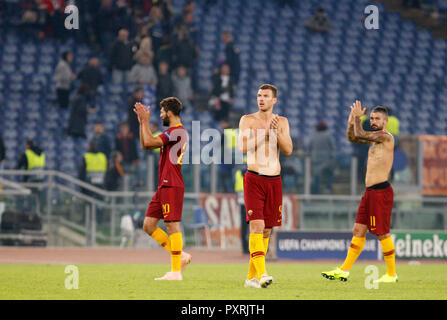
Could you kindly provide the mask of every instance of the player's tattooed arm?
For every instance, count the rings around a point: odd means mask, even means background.
[[[371,142],[377,142],[381,143],[389,140],[390,139],[390,135],[384,131],[364,131],[362,127],[361,122],[360,116],[354,116],[354,138],[357,139],[364,141]]]
[[[381,143],[390,139],[390,135],[383,131],[376,131],[372,132],[368,131],[364,131],[362,127],[361,118],[359,118],[365,114],[366,108],[363,108],[360,101],[357,100],[351,107],[351,112],[350,116],[349,123],[353,122],[353,128],[354,133],[353,136],[356,141],[360,143],[364,142],[368,143],[377,142]],[[348,132],[349,135],[349,129]]]
[[[371,143],[369,141],[363,140],[359,138],[356,138],[354,132],[354,117],[352,111],[352,106],[351,108],[351,112],[349,116],[347,130],[346,129],[346,134],[347,140],[353,143],[367,144]]]
[[[363,140],[359,138],[356,138],[354,132],[354,123],[349,121],[347,129],[346,134],[348,141],[353,142],[351,143],[369,144],[370,142],[366,140]]]

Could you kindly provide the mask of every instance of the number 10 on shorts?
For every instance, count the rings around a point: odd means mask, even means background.
[[[162,204],[162,213],[165,219],[167,217],[170,212],[170,204],[168,203],[164,204]]]

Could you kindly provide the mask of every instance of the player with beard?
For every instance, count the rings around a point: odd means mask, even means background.
[[[365,182],[366,190],[359,205],[356,219],[353,229],[353,237],[344,264],[332,271],[322,272],[323,277],[331,280],[338,279],[342,281],[347,281],[350,269],[362,251],[365,242],[367,230],[376,235],[380,242],[388,272],[374,282],[378,283],[394,283],[398,281],[395,265],[395,254],[394,245],[390,233],[390,225],[393,202],[393,189],[388,180],[393,163],[394,141],[393,135],[386,131],[386,125],[388,121],[388,113],[387,108],[380,106],[375,107],[370,114],[370,123],[373,131],[363,131],[360,118],[365,112],[365,108],[362,108],[360,101],[356,101],[351,107],[347,130],[347,139],[351,142],[369,144],[367,167]]]
[[[182,160],[188,141],[188,135],[181,123],[180,116],[182,109],[182,103],[175,97],[164,98],[160,103],[160,116],[164,126],[170,127],[155,138],[149,128],[150,114],[150,107],[146,107],[137,102],[133,111],[137,114],[140,126],[140,142],[143,149],[147,150],[161,148],[159,163],[159,179],[158,188],[149,204],[143,226],[144,231],[148,234],[171,254],[171,270],[162,277],[154,280],[182,280],[182,272],[184,268],[191,260],[191,255],[183,251],[183,242],[180,226],[184,195],[184,183],[181,170]],[[159,219],[164,219],[168,235],[158,226]]]

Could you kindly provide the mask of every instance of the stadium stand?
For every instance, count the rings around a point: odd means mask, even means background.
[[[240,113],[256,111],[256,94],[258,86],[265,82],[274,83],[279,89],[279,100],[276,111],[289,118],[292,137],[307,145],[310,134],[319,120],[325,120],[336,140],[338,153],[351,155],[352,145],[345,140],[344,132],[350,104],[357,98],[369,106],[381,105],[390,106],[401,122],[401,135],[447,134],[447,41],[433,38],[428,31],[417,29],[414,23],[402,20],[398,14],[387,12],[381,4],[377,4],[380,10],[380,30],[368,30],[364,27],[362,14],[369,0],[350,0],[294,1],[292,6],[279,7],[272,1],[250,0],[217,1],[216,5],[206,6],[204,0],[197,0],[196,19],[200,49],[200,57],[197,64],[196,81],[199,91],[206,92],[210,90],[212,73],[218,59],[223,57],[224,46],[220,39],[221,31],[230,30],[241,53],[241,73],[233,108]],[[4,20],[1,25],[9,31],[0,33],[0,125],[7,150],[5,168],[14,168],[26,138],[33,138],[46,152],[48,169],[54,169],[76,175],[80,157],[86,149],[88,139],[74,139],[64,134],[69,111],[56,108],[53,72],[62,52],[68,49],[74,53],[73,71],[78,72],[93,54],[92,49],[71,39],[63,44],[51,39],[40,42],[27,41],[13,26],[7,26]],[[107,133],[114,137],[120,122],[126,119],[126,102],[132,90],[130,85],[113,84],[109,81],[102,87],[97,102],[97,111],[89,115],[87,131],[90,138],[93,133],[93,124],[99,119],[103,121]],[[322,6],[330,19],[333,28],[329,34],[314,34],[305,29],[304,24],[317,8]],[[188,109],[183,116],[185,127],[190,130],[192,120],[201,120],[201,128],[218,127],[209,114]],[[174,10],[180,11],[186,1],[177,0],[173,1]],[[445,1],[437,1],[440,10],[445,7]],[[148,91],[147,100],[152,101],[154,93]]]

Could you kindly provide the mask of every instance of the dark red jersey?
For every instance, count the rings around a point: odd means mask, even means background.
[[[184,187],[184,183],[181,171],[182,160],[188,143],[188,133],[181,124],[174,127],[171,127],[158,136],[163,140],[163,145],[161,148],[159,163],[159,186],[169,186]]]

